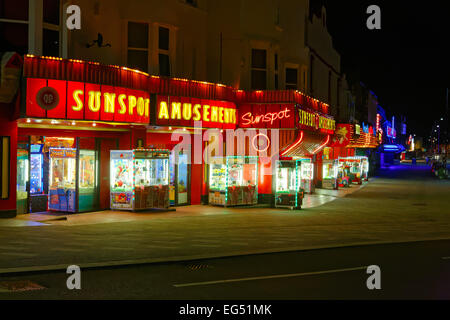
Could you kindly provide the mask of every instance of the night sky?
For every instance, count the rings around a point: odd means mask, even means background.
[[[450,86],[450,47],[450,7],[449,2],[439,1],[414,2],[393,0],[385,1],[348,0],[344,1],[328,0],[310,0],[311,10],[319,9],[323,3],[327,10],[327,27],[333,38],[333,46],[341,55],[341,71],[347,74],[347,78],[361,81],[377,95],[380,104],[386,111],[388,115],[405,115],[407,119],[408,133],[415,133],[419,136],[429,136],[432,122],[445,115],[445,88]],[[366,21],[369,16],[366,12],[367,7],[372,4],[378,5],[381,10],[381,30],[369,30],[366,26]]]

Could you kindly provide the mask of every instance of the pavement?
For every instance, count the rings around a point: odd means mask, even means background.
[[[450,239],[450,180],[436,180],[425,166],[398,165],[383,169],[376,179],[372,179],[361,188],[339,192],[325,191],[312,197],[319,204],[296,211],[267,208],[224,208],[205,206],[178,207],[175,212],[153,213],[99,212],[71,216],[64,220],[49,220],[44,217],[39,221],[20,218],[7,220],[0,227],[0,274],[44,270],[61,270],[74,263],[82,268],[159,262],[192,260],[262,253],[386,243],[426,240]]]

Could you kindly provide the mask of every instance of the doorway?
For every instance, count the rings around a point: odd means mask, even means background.
[[[169,193],[171,206],[181,206],[190,204],[190,191],[191,175],[190,154],[186,152],[180,151],[175,155],[173,150],[170,156],[170,191]]]

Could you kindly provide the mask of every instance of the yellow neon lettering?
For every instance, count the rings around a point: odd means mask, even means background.
[[[125,114],[126,112],[126,105],[124,101],[126,99],[126,95],[125,94],[121,94],[118,96],[118,100],[120,107],[120,108],[118,112],[120,113],[118,114]]]
[[[149,107],[150,99],[146,98],[148,99],[145,99],[145,117],[149,117]]]
[[[167,103],[166,101],[161,101],[160,103],[160,107],[158,117],[158,119],[169,119],[169,115]]]
[[[218,120],[218,107],[216,106],[211,106],[211,121],[213,122],[217,122]]]
[[[144,99],[141,97],[140,96],[137,100],[137,112],[139,116],[143,116],[145,111],[145,106]]]
[[[208,122],[210,121],[209,117],[210,113],[209,111],[210,107],[209,105],[204,105],[203,108],[203,121],[208,121]]]
[[[114,113],[115,109],[115,102],[116,94],[104,93],[104,109],[106,113]]]
[[[89,95],[88,104],[89,110],[93,112],[97,112],[100,110],[100,106],[101,92],[99,91],[89,91]]]
[[[220,123],[224,123],[224,107],[219,107],[219,116],[218,120]]]
[[[83,102],[79,96],[83,94],[83,90],[75,90],[73,93],[73,99],[75,100],[76,104],[76,106],[72,106],[72,109],[75,111],[79,111],[83,109]]]
[[[129,102],[128,107],[129,115],[133,115],[133,110],[136,106],[137,105],[137,101],[135,96],[130,95],[129,97],[128,95],[128,104]]]
[[[229,123],[229,115],[230,109],[228,108],[224,108],[224,123]]]
[[[199,104],[195,104],[193,109],[194,113],[193,121],[197,121],[201,120],[201,112],[200,114],[201,105]]]
[[[172,102],[171,117],[171,119],[181,119],[181,103],[179,102]]]
[[[183,119],[186,120],[190,120],[192,116],[192,105],[189,103],[183,103]]]

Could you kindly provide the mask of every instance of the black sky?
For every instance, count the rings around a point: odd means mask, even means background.
[[[449,87],[450,71],[450,4],[445,1],[434,1],[416,2],[393,0],[377,1],[355,0],[310,0],[311,8],[319,10],[323,4],[327,10],[327,27],[333,38],[333,46],[341,55],[342,70],[351,79],[358,79],[367,85],[377,96],[380,104],[389,115],[405,115],[407,119],[408,131],[425,137],[430,131],[432,123],[445,114],[445,88]],[[373,3],[381,8],[381,30],[370,30],[366,27],[367,7]]]

